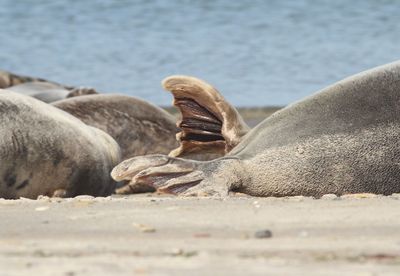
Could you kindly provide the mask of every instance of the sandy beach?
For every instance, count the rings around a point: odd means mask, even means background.
[[[400,275],[400,194],[385,197],[372,195],[341,197],[330,195],[318,200],[304,197],[278,198],[260,198],[231,196],[227,198],[184,198],[164,196],[144,195],[121,197],[95,198],[84,196],[71,199],[50,199],[46,197],[39,200],[0,200],[0,271],[2,276],[21,275],[222,275]]]
[[[400,1],[228,1],[144,1],[95,0],[89,1],[25,1],[3,0],[0,11],[1,36],[0,99],[0,219],[0,276],[195,275],[328,275],[375,276],[400,275],[400,62]],[[167,153],[171,156],[204,160],[227,154],[223,159],[205,163],[155,156],[124,161],[136,156]],[[299,195],[292,197],[255,197],[233,192],[226,197],[201,197],[206,195],[227,194],[227,188],[253,195]],[[157,193],[122,195],[144,187],[149,184]],[[384,194],[325,195],[318,199],[301,195],[340,194],[365,191]],[[133,188],[116,193],[114,178],[119,189],[129,181]],[[73,198],[53,198],[37,195],[78,196]],[[143,101],[153,104],[174,115],[169,115]],[[188,197],[181,195],[197,192],[200,197]],[[165,195],[161,191],[176,193],[181,196]]]

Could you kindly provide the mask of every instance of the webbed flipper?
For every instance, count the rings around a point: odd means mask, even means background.
[[[196,161],[170,157],[163,155],[148,155],[144,156],[138,156],[124,161],[114,168],[111,175],[115,181],[127,180],[131,181],[125,186],[115,191],[120,194],[136,191],[139,188],[148,187],[162,193],[179,194],[185,195],[189,190],[200,183],[204,178],[204,173],[196,168]]]
[[[162,83],[163,87],[174,95],[174,105],[180,110],[182,117],[177,126],[182,130],[177,135],[177,139],[180,143],[180,147],[170,152],[170,156],[177,157],[184,157],[201,160],[208,160],[223,156],[239,143],[242,137],[250,130],[236,109],[224,99],[220,93],[213,87],[207,83],[199,79],[193,77],[176,75],[166,78]]]

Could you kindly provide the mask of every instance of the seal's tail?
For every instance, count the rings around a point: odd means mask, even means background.
[[[207,83],[199,79],[193,77],[176,75],[166,78],[162,83],[163,87],[174,95],[174,105],[178,107],[182,115],[181,119],[176,125],[182,130],[177,135],[177,139],[180,143],[180,147],[170,152],[170,156],[183,156],[194,159],[207,160],[222,156],[228,152],[239,143],[242,136],[248,132],[249,128],[244,122],[240,115],[234,107],[228,103],[216,89]]]

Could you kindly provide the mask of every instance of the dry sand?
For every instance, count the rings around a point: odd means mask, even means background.
[[[400,195],[356,197],[340,197],[330,196],[317,200],[305,197],[275,198],[232,197],[226,198],[185,198],[139,195],[126,197],[94,198],[83,196],[74,199],[8,200],[0,200],[0,275],[211,275],[400,275]]]

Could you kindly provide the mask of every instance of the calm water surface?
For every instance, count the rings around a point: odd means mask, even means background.
[[[171,74],[187,74],[201,77],[218,87],[228,100],[239,106],[283,105],[299,99],[351,74],[382,64],[400,59],[400,1],[358,0],[315,1],[309,0],[286,1],[226,0],[199,1],[169,0],[162,1],[138,0],[133,1],[115,0],[66,1],[60,0],[0,0],[0,68],[18,73],[43,77],[66,84],[92,86],[103,92],[117,92],[137,96],[158,104],[166,105],[171,102],[171,96],[160,88],[160,80]]]

